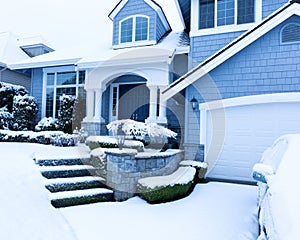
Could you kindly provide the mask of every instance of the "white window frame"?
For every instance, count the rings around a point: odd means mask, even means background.
[[[123,19],[119,22],[119,34],[118,45],[113,47],[115,48],[128,47],[146,45],[151,45],[156,44],[156,41],[150,41],[150,17],[146,15],[142,15],[138,14],[136,15],[132,15]],[[136,41],[136,18],[139,17],[147,18],[148,22],[148,27],[147,25],[148,30],[147,35],[147,40],[142,40]],[[132,18],[133,19],[132,30],[132,41],[130,42],[121,43],[121,33],[122,23],[127,20]]]
[[[87,71],[85,70],[75,70],[75,67],[56,67],[54,68],[48,68],[43,70],[43,86],[42,107],[42,111],[41,116],[43,119],[46,115],[46,111],[47,93],[47,89],[54,89],[53,102],[53,113],[52,117],[55,118],[56,106],[56,93],[57,93],[56,89],[63,88],[76,88],[76,97],[78,97],[79,88],[84,86],[84,82],[83,84],[79,84],[79,72],[81,71],[85,71],[85,80],[87,77]],[[57,85],[57,74],[60,73],[64,73],[66,72],[76,72],[76,84],[62,85]],[[47,75],[52,73],[53,75],[54,73],[54,85],[47,85]]]
[[[200,8],[199,3],[200,5],[199,0],[192,0],[191,11],[191,31],[190,35],[191,37],[217,34],[233,32],[241,31],[245,31],[249,29],[253,26],[253,24],[258,22],[262,20],[262,0],[255,0],[255,18],[253,23],[239,24],[237,24],[237,7],[235,7],[235,16],[234,24],[229,25],[217,26],[217,0],[213,0],[215,1],[215,13],[214,17],[215,19],[214,24],[215,22],[215,28],[199,29],[199,12]],[[234,0],[235,2],[235,6],[237,6],[237,4],[238,0]]]
[[[280,44],[283,45],[298,44],[300,43],[300,41],[287,42],[283,42],[282,39],[283,36],[282,35],[284,29],[290,25],[298,25],[300,28],[300,24],[297,22],[291,22],[286,24],[281,28],[280,33]]]

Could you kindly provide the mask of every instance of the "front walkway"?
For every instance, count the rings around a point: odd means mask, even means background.
[[[203,239],[208,240],[257,239],[258,235],[257,208],[257,187],[253,186],[211,182],[207,184],[197,185],[192,195],[184,199],[171,203],[155,205],[150,205],[137,197],[122,203],[104,203],[61,209],[61,211],[74,230],[79,240],[94,239],[116,239],[133,240],[137,239],[150,240],[154,239],[161,240],[167,239],[178,240],[198,240]]]

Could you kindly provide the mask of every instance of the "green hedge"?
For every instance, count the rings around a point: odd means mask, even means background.
[[[158,203],[162,203],[177,200],[181,198],[185,197],[192,191],[193,185],[194,187],[193,181],[188,182],[190,183],[184,184],[176,184],[172,186],[158,187],[153,189],[149,188],[146,187],[139,184],[137,186],[140,197],[147,201],[148,202],[153,204]]]

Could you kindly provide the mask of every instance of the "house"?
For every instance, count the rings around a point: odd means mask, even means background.
[[[168,1],[136,0],[121,0],[108,16],[114,25],[111,48],[105,48],[90,55],[77,51],[55,52],[11,64],[12,69],[32,69],[32,94],[38,98],[41,103],[41,117],[56,117],[59,104],[58,97],[63,94],[71,94],[86,99],[86,116],[81,124],[93,134],[106,134],[105,125],[112,120],[128,118],[140,121],[153,122],[166,125],[180,134],[181,147],[185,149],[185,158],[191,160],[203,160],[203,156],[209,164],[208,178],[234,181],[253,182],[251,174],[253,165],[258,161],[263,150],[282,134],[299,131],[300,109],[300,21],[299,17],[300,9],[299,1],[275,0],[180,0]],[[183,29],[175,29],[172,22],[176,15],[180,21]],[[166,14],[170,5],[175,6],[173,14]]]
[[[53,51],[53,49],[47,46],[42,38],[40,37],[22,38],[24,39],[19,38],[12,33],[8,32],[2,32],[0,35],[0,81],[12,84],[24,86],[29,92],[31,89],[31,75],[29,70],[12,70],[7,66],[13,63],[19,61],[23,61],[35,56],[47,53],[48,52]]]

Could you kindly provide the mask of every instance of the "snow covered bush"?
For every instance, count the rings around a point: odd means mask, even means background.
[[[63,146],[61,147],[69,146],[73,146],[75,145],[75,141],[76,140],[72,139],[72,135],[66,134],[60,131],[48,131],[42,132],[22,131],[18,131],[0,130],[0,142],[23,142],[36,143],[50,145]]]
[[[6,107],[9,113],[10,112],[11,114],[13,107],[14,96],[24,96],[28,94],[28,91],[22,86],[14,85],[6,83],[0,82],[0,108]]]
[[[10,113],[8,111],[6,107],[4,107],[0,109],[0,129],[4,129],[8,130],[11,127],[12,123],[13,115]]]
[[[14,97],[12,114],[13,114],[14,123],[13,124],[13,128],[16,130],[24,130],[24,131],[28,130],[32,130],[34,125],[35,121],[38,111],[38,105],[37,101],[34,97],[25,95],[26,96],[16,96]]]
[[[96,174],[101,177],[106,178],[107,164],[107,156],[105,153],[106,148],[98,148],[91,151],[91,165],[95,167],[97,169]]]
[[[166,176],[162,176],[143,178],[138,181],[137,188],[140,196],[145,200],[150,203],[160,203],[172,201],[179,199],[188,195],[191,190],[193,186],[195,174],[196,172],[195,168],[191,167],[179,167],[173,174]]]
[[[112,135],[117,135],[118,131],[122,130],[127,136],[133,136],[135,139],[140,140],[147,145],[151,143],[151,147],[154,148],[158,148],[162,149],[168,138],[176,138],[177,135],[178,134],[166,128],[155,123],[152,123],[148,124],[128,119],[124,119],[126,120],[117,120],[112,122],[107,125],[107,128]]]
[[[42,119],[41,119],[35,127],[35,131],[47,131],[58,130],[59,128],[59,124],[58,126],[57,120],[51,117],[46,118],[46,117]]]
[[[75,101],[75,97],[70,95],[65,95],[65,94],[61,96],[60,97],[60,104],[57,121],[59,126],[59,129],[65,132],[66,133],[72,133],[72,120],[74,107]]]
[[[86,145],[88,145],[91,150],[99,148],[118,148],[117,140],[115,137],[107,136],[89,136],[86,141]],[[139,152],[143,152],[144,151],[144,147],[143,143],[139,141],[129,140],[125,140],[124,145],[125,148],[135,149]]]

